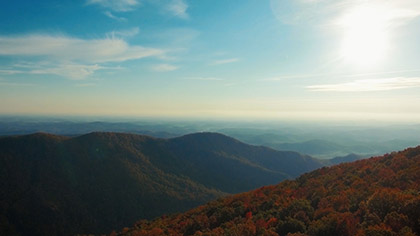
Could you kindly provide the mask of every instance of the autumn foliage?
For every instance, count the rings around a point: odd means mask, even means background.
[[[131,228],[118,235],[208,235],[276,235],[299,236],[309,235],[320,236],[336,235],[347,236],[367,236],[386,235],[395,236],[400,235],[405,236],[420,235],[420,146],[397,153],[392,153],[387,155],[321,169],[305,174],[293,181],[285,181],[275,186],[262,187],[253,191],[219,199],[184,213],[171,216],[158,218],[152,221],[139,221]]]

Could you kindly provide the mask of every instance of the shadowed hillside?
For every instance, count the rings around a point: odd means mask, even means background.
[[[125,228],[119,235],[221,235],[245,235],[332,236],[340,235],[345,236],[377,236],[382,235],[397,236],[411,236],[420,235],[420,146],[400,152],[330,167],[325,167],[304,175],[293,181],[287,180],[275,186],[263,187],[253,191],[219,199],[182,214],[159,218],[153,221],[140,221],[132,228]]]
[[[250,190],[265,185],[273,184],[319,167],[320,163],[312,158],[292,152],[281,152],[263,147],[250,146],[223,135],[212,133],[200,133],[172,139],[158,139],[146,136],[117,133],[94,133],[72,138],[39,133],[31,135],[0,138],[0,226],[2,235],[69,235],[77,233],[103,233],[132,224],[137,220],[143,218],[149,219],[163,214],[184,211],[203,203],[227,194]]]

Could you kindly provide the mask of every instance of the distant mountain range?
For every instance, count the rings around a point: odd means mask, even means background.
[[[420,127],[416,125],[396,127],[390,126],[380,126],[376,127],[372,126],[336,127],[327,125],[318,127],[314,126],[307,126],[303,125],[299,128],[295,126],[267,130],[238,128],[234,129],[221,129],[220,132],[236,138],[246,143],[256,145],[263,145],[277,150],[288,151],[294,151],[314,157],[322,159],[330,159],[337,156],[345,156],[353,153],[364,157],[375,156],[417,145],[420,138]]]
[[[309,124],[304,122],[293,123],[277,122],[213,121],[174,120],[114,118],[110,117],[89,117],[58,117],[0,116],[0,136],[11,135],[22,135],[40,132],[69,136],[78,136],[95,131],[131,133],[151,136],[159,138],[173,138],[192,133],[203,132],[213,132],[222,133],[248,144],[261,145],[282,151],[293,151],[323,159],[330,159],[337,156],[344,156],[353,153],[367,157],[378,155],[416,145],[420,139],[420,125],[416,124],[386,125],[380,123],[370,124],[359,124],[313,123]]]
[[[101,133],[97,132],[75,137],[58,136],[44,133],[0,138],[0,235],[70,235],[78,233],[104,233],[133,224],[135,220],[144,218],[149,219],[165,214],[183,211],[228,194],[246,191],[266,185],[275,184],[288,178],[293,178],[303,173],[322,167],[322,163],[314,158],[294,152],[286,151],[278,151],[265,147],[248,145],[226,136],[215,133],[198,133],[170,139],[162,139],[139,135],[119,133]]]
[[[359,160],[366,158],[365,156],[359,155],[353,153],[351,154],[344,156],[335,157],[331,159],[323,160],[327,165],[334,165],[338,164],[351,162]]]
[[[400,152],[395,152],[382,156],[329,167],[325,167],[303,175],[292,181],[284,181],[277,185],[263,187],[256,190],[222,198],[184,213],[156,219],[152,221],[139,220],[132,228],[125,228],[118,235],[122,236],[127,235],[145,236],[154,235],[229,235],[316,236],[412,236],[420,235],[420,146]]]

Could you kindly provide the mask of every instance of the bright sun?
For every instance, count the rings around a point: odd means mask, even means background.
[[[377,64],[384,59],[388,48],[388,38],[387,25],[389,18],[389,12],[386,8],[374,5],[367,5],[358,7],[348,12],[339,22],[345,31],[340,53],[342,58],[347,62],[359,66],[372,66]]]

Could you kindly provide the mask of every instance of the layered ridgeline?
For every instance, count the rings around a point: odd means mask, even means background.
[[[148,219],[170,213],[184,211],[227,194],[251,190],[264,185],[275,184],[287,178],[291,178],[322,166],[317,160],[292,152],[282,152],[263,147],[251,146],[223,135],[212,133],[199,133],[171,139],[158,139],[145,136],[117,133],[93,133],[73,138],[39,133],[31,135],[0,138],[0,235],[71,235],[77,233],[108,233],[115,229],[134,224],[136,220],[144,218]]]
[[[401,152],[320,169],[304,175],[293,181],[287,180],[275,186],[263,187],[253,191],[219,199],[182,214],[159,218],[153,221],[140,221],[132,228],[126,228],[118,235],[130,235],[134,236],[151,235],[238,235],[245,236],[249,235],[328,236],[364,236],[409,236],[420,235],[420,146]]]

